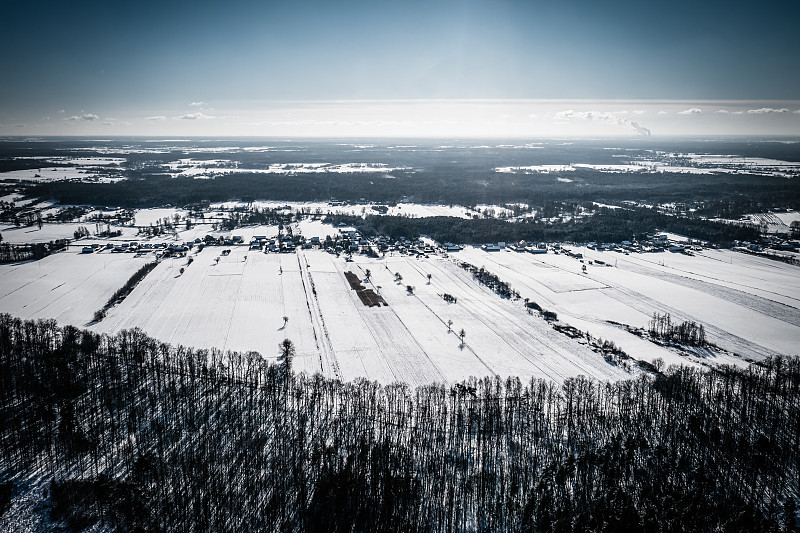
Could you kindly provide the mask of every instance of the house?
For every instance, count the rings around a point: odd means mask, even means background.
[[[489,243],[487,244],[483,244],[481,248],[485,251],[489,252],[498,251],[501,249],[498,244]]]
[[[95,249],[90,246],[84,246],[82,249],[82,253],[86,254],[87,253],[93,253],[94,250]]]

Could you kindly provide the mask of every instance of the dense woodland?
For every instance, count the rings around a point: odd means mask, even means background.
[[[613,384],[577,377],[563,383],[492,378],[412,389],[402,384],[383,386],[363,380],[348,383],[291,372],[289,356],[275,366],[258,356],[166,346],[135,330],[108,337],[47,321],[31,322],[0,314],[0,513],[33,484],[46,480],[45,513],[77,530],[99,522],[119,531],[731,531],[798,531],[797,499],[800,468],[800,360],[774,359],[746,369],[719,367],[705,371],[676,367]]]
[[[760,212],[772,207],[800,207],[800,186],[796,180],[777,177],[742,175],[714,176],[690,174],[612,174],[588,170],[580,170],[564,173],[572,182],[566,183],[557,181],[558,174],[506,174],[493,172],[490,168],[472,168],[470,161],[464,161],[459,164],[441,165],[424,170],[397,170],[386,176],[358,173],[273,175],[237,173],[211,179],[165,176],[157,169],[131,169],[126,172],[127,180],[110,183],[50,182],[30,186],[28,193],[38,198],[55,199],[63,204],[82,204],[139,208],[166,205],[183,205],[205,201],[251,200],[262,199],[293,201],[329,200],[333,198],[349,201],[394,202],[407,198],[416,202],[461,205],[521,203],[539,207],[554,201],[641,202],[653,204],[675,202],[704,206],[702,214],[711,217],[735,217],[748,212]]]
[[[364,235],[387,235],[393,238],[404,236],[410,238],[424,234],[440,242],[471,243],[506,241],[513,242],[524,240],[531,242],[619,242],[643,237],[656,229],[673,232],[717,244],[726,245],[735,240],[754,240],[760,236],[756,228],[721,223],[700,219],[668,216],[647,208],[627,209],[611,209],[601,208],[595,216],[563,222],[522,221],[518,222],[508,222],[496,219],[464,219],[453,217],[435,217],[417,218],[371,215],[364,218],[349,216],[334,216],[329,219],[335,224],[340,222],[357,227]]]

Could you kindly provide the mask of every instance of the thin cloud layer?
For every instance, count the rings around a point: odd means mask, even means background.
[[[619,113],[602,112],[592,111],[576,111],[571,109],[555,113],[554,118],[557,120],[570,120],[577,119],[591,121],[596,121],[614,123],[620,126],[632,128],[637,135],[646,136],[651,136],[651,131],[647,128],[642,126],[637,122],[618,116]]]
[[[183,115],[177,118],[185,120],[202,120],[215,118],[215,117],[207,115],[201,112],[191,113]]]
[[[88,113],[79,116],[77,115],[71,116],[65,119],[65,120],[74,122],[79,121],[95,121],[99,119],[99,115]]]
[[[701,114],[702,112],[703,111],[699,108],[695,107],[681,111],[677,113],[683,115],[688,115]]]
[[[782,108],[778,109],[765,107],[763,108],[755,109],[751,109],[746,112],[749,114],[757,114],[778,113],[786,113],[790,111],[786,108]]]

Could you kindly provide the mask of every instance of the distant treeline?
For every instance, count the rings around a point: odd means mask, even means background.
[[[507,203],[525,203],[532,206],[543,206],[550,202],[580,202],[593,201],[611,203],[629,201],[653,204],[675,202],[702,206],[710,199],[716,199],[703,215],[735,217],[755,208],[762,211],[774,206],[800,207],[800,181],[778,177],[742,175],[654,174],[616,174],[580,169],[565,173],[571,182],[558,182],[559,174],[511,174],[494,172],[481,165],[481,157],[474,155],[454,162],[437,161],[425,169],[392,171],[388,174],[370,173],[323,173],[283,175],[235,173],[211,179],[196,179],[184,176],[176,177],[160,174],[159,167],[125,169],[126,180],[110,183],[49,182],[32,185],[28,193],[40,198],[55,199],[64,204],[83,204],[143,208],[168,204],[181,206],[204,201],[219,201],[268,199],[290,201],[324,201],[332,198],[354,202],[362,198],[371,202],[397,202],[406,197],[416,202],[473,206],[479,204],[501,205]]]
[[[59,239],[46,243],[18,244],[14,244],[6,242],[0,242],[0,263],[6,263],[42,259],[54,252],[65,249],[69,244],[69,239]]]
[[[602,383],[581,377],[560,383],[490,378],[412,389],[402,384],[383,386],[364,380],[346,383],[316,375],[294,374],[286,364],[269,365],[259,355],[170,347],[133,330],[106,337],[49,321],[31,322],[0,314],[0,499],[0,511],[34,480],[47,479],[50,516],[78,530],[100,522],[117,531],[575,531],[798,531],[797,499],[800,468],[800,360],[775,358],[747,368],[721,367],[705,371],[678,367],[616,383]]]
[[[511,243],[523,240],[530,242],[619,242],[643,237],[657,228],[662,231],[668,231],[717,244],[725,245],[735,240],[753,240],[759,237],[758,231],[753,228],[698,219],[665,215],[646,208],[612,210],[603,208],[596,215],[586,218],[554,223],[531,220],[512,222],[495,219],[465,219],[454,217],[437,217],[415,218],[396,216],[368,216],[364,218],[352,216],[334,216],[329,219],[335,224],[342,223],[354,226],[367,235],[387,235],[394,239],[404,236],[410,239],[425,234],[440,242],[467,243],[479,243],[503,241]]]

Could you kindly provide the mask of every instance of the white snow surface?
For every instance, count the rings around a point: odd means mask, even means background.
[[[17,243],[26,243],[47,242],[59,239],[74,239],[74,232],[80,227],[84,227],[93,233],[95,229],[94,222],[70,223],[51,223],[45,222],[40,230],[37,225],[29,226],[0,225],[0,231],[4,242]],[[117,240],[127,241],[136,239],[136,229],[128,226],[112,226],[112,230],[122,230],[122,235]],[[95,242],[109,242],[101,238],[95,240],[89,239],[78,241],[73,244],[83,246]]]
[[[206,247],[189,266],[185,258],[164,260],[121,305],[110,310],[106,319],[92,328],[109,333],[136,326],[161,340],[175,344],[227,350],[256,351],[273,360],[278,356],[278,343],[288,337],[297,346],[294,368],[349,379],[364,377],[386,383],[402,380],[414,386],[432,382],[451,382],[474,376],[493,375],[549,378],[558,381],[580,374],[615,380],[631,375],[582,345],[552,330],[544,320],[526,313],[520,303],[503,299],[479,284],[454,262],[438,258],[420,261],[402,255],[378,260],[359,257],[352,263],[320,251],[306,251],[295,254],[265,254],[238,247],[216,262],[221,249]],[[389,306],[365,307],[342,275],[348,269],[364,280],[366,268],[373,274],[365,286],[381,293]],[[457,304],[447,304],[440,296],[444,291],[459,298]],[[467,333],[463,347],[455,332],[463,328]],[[394,281],[395,272],[402,272],[403,284]],[[409,283],[415,287],[414,295],[407,292]],[[452,331],[448,331],[447,320],[453,320]],[[429,285],[427,273],[433,274]]]
[[[377,260],[355,255],[353,263],[315,249],[289,254],[267,254],[232,245],[230,255],[221,256],[222,247],[207,247],[186,257],[164,259],[122,303],[110,309],[105,320],[89,327],[99,332],[115,332],[136,326],[158,339],[177,345],[258,352],[268,359],[277,360],[279,342],[288,337],[296,345],[295,369],[346,379],[362,377],[386,383],[402,381],[415,385],[489,375],[545,378],[560,381],[576,374],[611,380],[629,377],[631,372],[607,362],[583,343],[558,333],[536,313],[526,314],[522,300],[503,299],[477,281],[457,263],[463,260],[494,273],[528,299],[557,314],[560,322],[612,341],[636,359],[651,361],[660,357],[668,364],[707,365],[717,363],[740,364],[778,354],[797,355],[800,337],[800,284],[796,283],[799,267],[733,251],[704,250],[692,256],[670,253],[628,254],[569,246],[584,254],[584,263],[562,254],[536,255],[509,251],[487,252],[471,247],[450,255],[420,259],[394,254]],[[25,318],[56,318],[59,322],[83,326],[140,265],[154,257],[107,253],[81,254],[74,248],[39,261],[0,266],[0,310]],[[705,326],[708,338],[731,354],[697,349],[691,357],[634,335],[623,326],[646,328],[653,313],[670,313],[674,321],[693,320]],[[382,295],[389,306],[365,307],[344,277],[345,270],[355,273],[365,286]],[[292,228],[308,237],[334,234],[338,229],[309,219]],[[254,226],[233,231],[247,242],[254,235],[275,236],[275,226]],[[206,229],[181,232],[181,239],[208,233]],[[441,297],[445,292],[457,298],[457,304],[447,304]],[[456,332],[463,328],[466,334],[463,346]],[[402,283],[395,282],[395,272],[402,274]]]
[[[559,319],[593,335],[612,340],[634,357],[648,359],[661,357],[667,362],[689,362],[685,357],[677,358],[666,349],[654,345],[644,346],[643,340],[609,321],[646,329],[653,313],[670,313],[674,322],[693,320],[705,326],[709,340],[743,358],[758,360],[771,355],[797,355],[800,351],[800,290],[796,281],[800,268],[766,259],[734,252],[706,250],[691,257],[677,253],[629,254],[570,247],[584,255],[584,263],[560,253],[539,256],[509,252],[488,253],[478,249],[468,248],[459,253],[458,257],[494,273],[517,289],[521,295],[558,314]],[[732,358],[724,361],[742,363],[742,359]],[[597,259],[606,265],[588,264]],[[587,274],[582,273],[582,265],[587,265]]]
[[[0,311],[25,319],[55,319],[61,324],[84,326],[92,320],[94,312],[102,308],[115,291],[122,287],[132,274],[148,261],[154,260],[153,256],[138,257],[134,254],[113,254],[106,252],[82,255],[78,246],[68,250],[56,253],[41,260],[11,264],[0,264]]]

